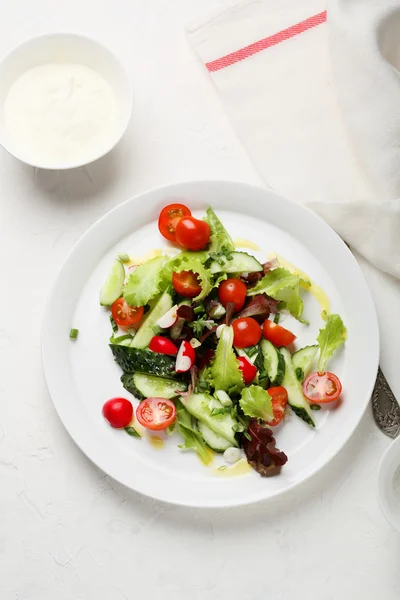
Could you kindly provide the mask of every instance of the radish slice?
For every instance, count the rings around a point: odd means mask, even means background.
[[[172,327],[175,323],[177,321],[178,315],[177,316],[178,305],[174,305],[171,309],[164,314],[157,322],[157,324],[160,328],[165,329]]]
[[[181,373],[189,371],[192,366],[195,362],[196,358],[196,354],[189,342],[183,341],[180,346],[177,356],[175,369],[177,373]]]

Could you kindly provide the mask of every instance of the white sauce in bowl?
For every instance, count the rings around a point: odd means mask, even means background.
[[[104,78],[96,71],[83,65],[70,63],[48,63],[26,70],[11,86],[4,107],[5,125],[12,142],[19,151],[29,156],[35,156],[37,161],[50,165],[61,165],[77,163],[92,160],[106,151],[115,136],[117,125],[116,102],[112,88]]]

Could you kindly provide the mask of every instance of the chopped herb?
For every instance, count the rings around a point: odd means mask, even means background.
[[[296,376],[299,381],[302,382],[304,378],[304,372],[302,368],[301,367],[297,367],[295,370]]]
[[[275,314],[274,319],[274,323],[278,324],[280,320],[280,314],[279,312]]]
[[[70,331],[69,335],[70,339],[77,339],[79,332],[79,330],[77,329],[72,328]]]
[[[317,404],[311,404],[310,407],[311,410],[318,411],[321,409],[321,406]]]
[[[226,465],[220,465],[222,466],[218,467],[218,471],[222,471],[226,469],[227,468]]]
[[[209,320],[199,319],[198,320],[191,323],[189,323],[189,325],[193,330],[196,337],[200,337],[202,335],[204,328],[211,330],[216,324],[213,320]]]
[[[118,327],[112,315],[109,316],[109,317],[113,332],[116,333],[118,331]]]
[[[202,304],[200,304],[193,309],[193,310],[195,314],[197,314],[204,313],[205,311],[204,305]]]
[[[141,438],[142,437],[134,427],[130,426],[124,428],[125,430],[128,434],[129,435],[133,437]]]
[[[118,253],[118,258],[121,262],[125,263],[130,262],[130,258],[128,254],[124,253],[120,253],[119,255]]]
[[[133,339],[133,336],[129,334],[125,334],[127,335],[118,336],[118,337],[111,336],[110,339],[110,343],[115,344],[120,344],[124,341],[128,339]]]

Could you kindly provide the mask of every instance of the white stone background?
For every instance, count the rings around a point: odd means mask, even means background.
[[[187,42],[183,26],[210,11],[230,5],[233,0],[69,0],[65,2],[46,0],[2,0],[0,14],[0,56],[31,35],[56,31],[71,31],[89,35],[104,43],[122,59],[133,80],[135,95],[134,117],[123,141],[109,156],[85,168],[70,172],[38,172],[0,151],[0,600],[129,600],[157,598],[168,600],[371,599],[393,600],[400,597],[400,537],[388,526],[378,507],[376,492],[377,464],[389,441],[375,428],[369,410],[347,447],[323,472],[295,492],[271,503],[227,510],[184,509],[149,500],[123,488],[93,466],[72,442],[56,415],[45,386],[40,359],[40,330],[44,303],[60,267],[75,242],[96,219],[123,200],[153,186],[179,180],[216,178],[261,183],[228,121],[206,73]]]

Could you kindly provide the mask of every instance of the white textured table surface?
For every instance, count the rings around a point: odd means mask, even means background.
[[[92,36],[107,44],[123,60],[133,79],[135,90],[134,116],[126,137],[110,156],[95,164],[73,172],[40,172],[21,164],[4,152],[0,152],[0,269],[2,284],[0,307],[0,600],[125,600],[160,598],[167,600],[221,600],[308,599],[331,600],[356,598],[393,600],[400,597],[400,537],[386,524],[376,501],[377,464],[389,441],[375,428],[369,410],[352,440],[334,462],[307,485],[271,504],[223,511],[183,509],[148,500],[121,487],[95,468],[73,444],[56,415],[44,383],[40,359],[40,329],[44,302],[62,263],[79,236],[101,215],[128,197],[153,186],[181,179],[217,178],[259,183],[259,179],[230,127],[204,70],[188,45],[183,30],[185,24],[212,9],[232,4],[232,0],[70,0],[64,3],[47,0],[13,0],[0,21],[0,54],[31,35],[66,29]]]

